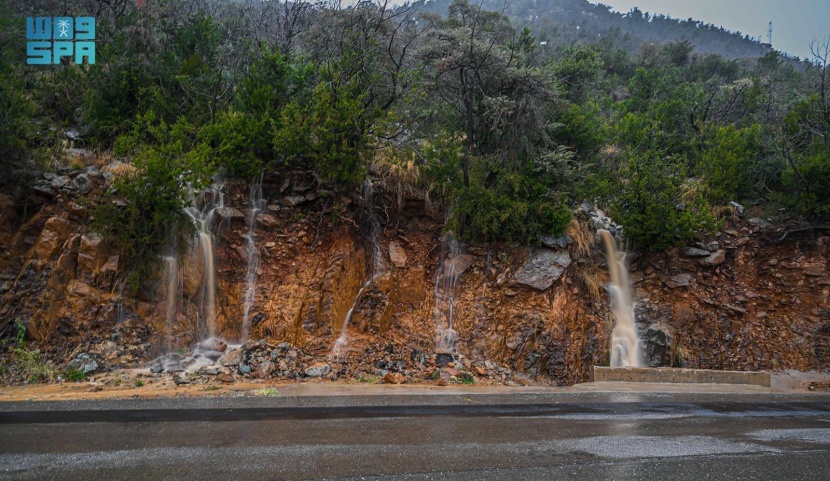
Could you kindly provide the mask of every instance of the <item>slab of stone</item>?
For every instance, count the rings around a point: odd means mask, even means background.
[[[772,228],[773,226],[774,225],[765,219],[757,217],[753,218],[752,218],[748,221],[751,225],[764,229]]]
[[[307,377],[322,377],[328,374],[332,370],[328,364],[322,362],[318,362],[304,370]]]
[[[688,257],[708,257],[711,253],[707,250],[694,247],[686,247],[681,250],[683,256]]]
[[[680,287],[685,287],[689,285],[693,277],[689,274],[683,273],[685,274],[678,274],[674,276],[670,277],[663,278],[663,281],[666,286],[673,289]]]
[[[540,240],[543,245],[550,248],[567,248],[573,241],[571,237],[566,234],[561,235],[563,236],[557,237],[551,235],[545,236],[541,236]]]
[[[538,290],[543,291],[551,287],[555,281],[560,278],[571,262],[571,258],[568,252],[563,250],[555,250],[541,248],[534,249],[529,259],[516,273],[513,280],[513,284],[532,288]]]
[[[293,195],[288,195],[283,200],[284,205],[291,207],[295,207],[306,202],[307,200],[305,196]]]
[[[231,207],[226,206],[221,208],[216,209],[216,214],[219,218],[221,220],[233,221],[236,220],[242,221],[246,219],[246,215],[238,209]]]
[[[443,267],[443,272],[447,275],[458,277],[471,267],[475,259],[472,255],[466,254],[462,254],[445,260]]]
[[[407,264],[408,258],[406,252],[402,246],[398,243],[392,240],[389,244],[389,253],[390,259],[393,265],[397,268],[405,268]]]
[[[263,214],[258,215],[256,219],[257,223],[265,228],[271,229],[279,226],[279,220],[275,217],[269,214]]]
[[[771,387],[771,377],[769,372],[753,371],[726,371],[699,369],[665,368],[635,368],[629,367],[617,368],[594,366],[593,371],[593,382],[637,382],[698,384],[702,383],[717,384],[729,384],[752,385]]]

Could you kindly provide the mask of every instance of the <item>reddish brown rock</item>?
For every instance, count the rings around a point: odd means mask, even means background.
[[[720,265],[724,263],[726,259],[726,254],[725,250],[718,250],[706,258],[701,261],[701,264],[705,266],[712,266],[712,267]]]
[[[108,253],[102,249],[102,245],[103,239],[95,233],[81,236],[78,254],[78,267],[87,271],[93,274],[98,272],[108,258]]]
[[[216,380],[223,383],[227,384],[231,384],[235,382],[234,378],[231,374],[227,373],[221,373],[216,376]]]
[[[405,379],[404,375],[400,373],[396,373],[388,372],[383,378],[384,383],[389,384],[402,384]]]
[[[389,253],[390,259],[393,265],[397,268],[401,269],[406,267],[408,258],[406,252],[402,246],[398,243],[392,240],[389,244]]]
[[[34,254],[38,257],[44,259],[50,259],[61,247],[66,239],[69,228],[68,222],[61,218],[53,217],[47,220],[35,246]]]

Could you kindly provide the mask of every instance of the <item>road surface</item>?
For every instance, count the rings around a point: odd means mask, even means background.
[[[773,479],[830,480],[830,396],[581,393],[570,395],[542,394],[499,396],[363,396],[291,398],[243,398],[0,404],[0,479],[114,480],[118,479],[271,480],[353,479],[448,480],[624,480]]]

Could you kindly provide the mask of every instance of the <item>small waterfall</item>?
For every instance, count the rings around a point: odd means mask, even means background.
[[[611,308],[614,319],[611,341],[611,350],[610,367],[640,367],[644,365],[636,326],[632,290],[624,253],[619,251],[615,240],[611,233],[605,230],[598,230],[605,248],[610,278],[609,290],[611,299]]]
[[[122,279],[116,282],[115,289],[117,293],[116,316],[116,324],[120,324],[122,322],[126,319],[126,315],[124,305],[124,291],[125,283]]]
[[[386,271],[386,265],[380,247],[379,239],[381,230],[380,220],[374,209],[374,190],[371,181],[367,179],[364,183],[363,188],[363,196],[368,214],[368,238],[372,252],[372,271],[370,277],[358,291],[350,308],[347,312],[338,337],[331,352],[330,356],[334,357],[339,356],[348,343],[347,334],[347,329],[354,310],[366,289],[373,284],[376,279]]]
[[[168,350],[172,351],[174,344],[174,329],[177,319],[177,304],[180,288],[180,284],[178,260],[175,255],[169,255],[162,258],[164,265],[164,285],[165,311],[167,327],[167,346]]]
[[[257,272],[261,263],[260,252],[256,245],[255,231],[257,215],[265,208],[265,202],[262,187],[262,175],[257,179],[253,179],[249,195],[251,206],[249,216],[249,225],[247,234],[245,235],[247,256],[247,268],[246,281],[247,287],[244,295],[243,304],[242,332],[241,339],[243,342],[247,340],[250,334],[251,323],[250,312],[253,306],[255,297],[257,278]]]
[[[458,335],[454,328],[454,304],[459,279],[464,270],[468,267],[462,254],[462,248],[452,232],[448,232],[442,239],[442,253],[439,259],[440,264],[436,274],[435,289],[435,306],[433,314],[436,325],[436,352],[452,354],[456,353],[456,346]]]
[[[347,332],[347,328],[353,313],[353,312],[364,292],[374,281],[377,276],[374,276],[367,280],[357,293],[351,306],[346,315],[338,337],[332,349],[330,356],[335,357],[339,356],[348,343]]]
[[[216,279],[214,249],[214,234],[215,216],[216,210],[224,207],[224,196],[221,190],[221,185],[214,184],[210,188],[196,196],[191,189],[189,193],[191,204],[185,210],[193,221],[198,231],[196,240],[202,256],[203,266],[202,288],[200,314],[207,332],[207,337],[212,338],[216,336]]]

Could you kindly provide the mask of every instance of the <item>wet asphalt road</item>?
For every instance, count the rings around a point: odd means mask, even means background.
[[[0,479],[112,480],[117,479],[275,479],[529,480],[718,479],[830,479],[830,397],[749,396],[583,396],[483,396],[427,397],[416,400],[368,398],[171,400],[70,403],[5,403],[0,409]]]

